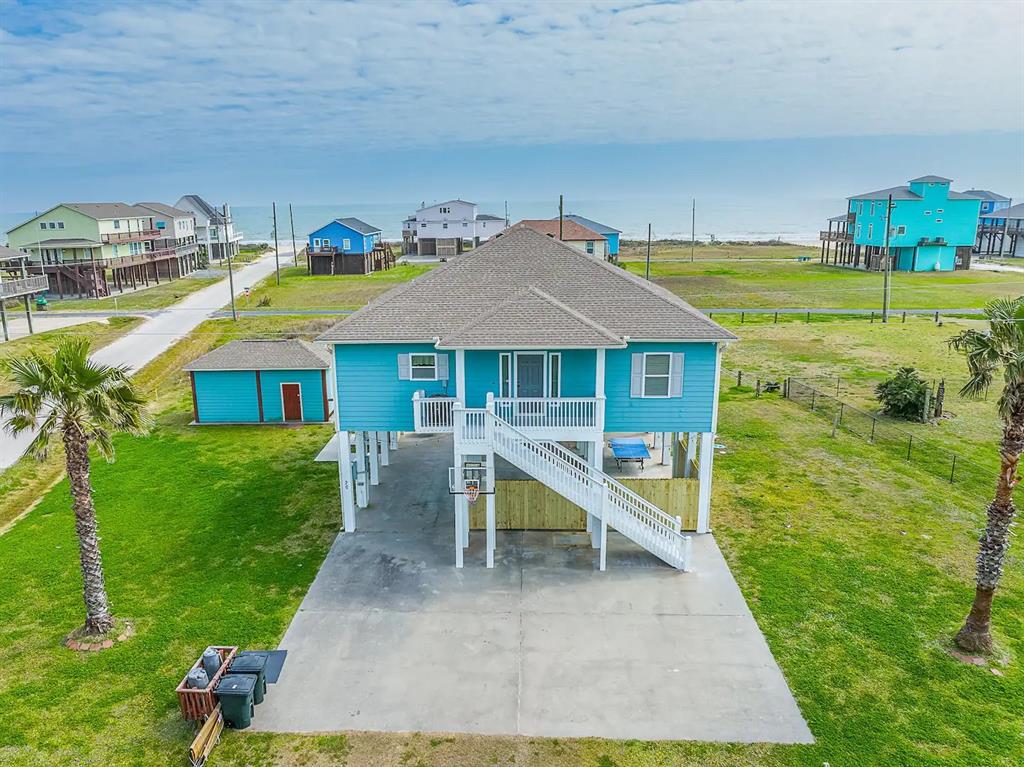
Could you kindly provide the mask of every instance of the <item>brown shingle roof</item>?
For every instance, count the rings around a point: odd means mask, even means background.
[[[518,346],[621,346],[627,337],[636,340],[732,340],[736,337],[669,291],[527,227],[517,227],[413,281],[394,288],[324,333],[318,340],[339,343],[425,341],[438,340],[441,345],[486,348]]]
[[[569,219],[563,219],[562,226],[562,240],[569,241],[592,240],[605,240],[604,235]],[[543,234],[557,238],[559,234],[559,222],[557,218],[552,220],[523,220],[515,224],[512,228],[526,227]]]
[[[327,351],[309,342],[299,339],[238,340],[227,343],[196,359],[184,367],[185,371],[244,370],[272,370],[326,369],[330,367],[330,358]]]

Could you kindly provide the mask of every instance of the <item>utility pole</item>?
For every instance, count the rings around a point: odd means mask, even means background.
[[[507,229],[510,225],[508,210],[508,204],[507,199],[504,204],[505,210],[505,226]]]
[[[235,302],[235,295],[233,279],[233,273],[232,262],[229,248],[226,248],[228,267],[232,317],[233,321],[237,322],[237,314]],[[228,208],[225,203],[223,206],[223,212],[225,236],[225,240],[227,239],[228,219]]]
[[[883,299],[882,314],[882,322],[887,324],[889,315],[891,288],[891,268],[890,245],[891,219],[891,212],[893,208],[892,195],[890,194],[887,200],[886,223],[884,246],[884,256],[885,260],[884,269]]]
[[[563,223],[564,213],[563,200],[563,196],[561,193],[559,196],[559,240],[561,241],[563,238]]]
[[[297,250],[294,227],[294,221],[293,217],[292,204],[289,202],[289,214],[293,252],[293,262],[297,267]],[[307,257],[307,274],[309,269],[308,264],[308,254]]]
[[[691,222],[691,262],[694,262],[695,239],[695,198],[692,199]]]
[[[646,279],[650,281],[650,270],[651,248],[652,225],[649,222],[648,227],[648,232],[646,256]]]
[[[275,261],[276,283],[279,287],[280,283],[280,268],[278,244],[278,231],[276,215],[276,202],[272,202],[273,220],[274,245],[275,253]]]

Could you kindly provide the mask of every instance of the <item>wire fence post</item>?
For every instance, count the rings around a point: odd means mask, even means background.
[[[777,324],[778,322],[778,316],[779,314],[777,310],[774,314],[774,323]]]
[[[907,453],[906,460],[909,461],[911,457],[911,453],[913,442],[913,435],[910,435],[908,441],[908,448]]]
[[[872,417],[871,432],[870,436],[869,441],[873,444],[875,440],[875,432],[876,428],[877,420],[873,415]]]
[[[875,320],[875,312],[871,310],[870,321],[873,324]]]
[[[954,483],[954,479],[955,473],[957,456],[954,452],[953,456],[952,465],[949,482],[952,484]]]
[[[812,393],[810,409],[813,412],[815,409],[816,395],[816,389],[811,389]]]
[[[742,385],[742,376],[743,374],[741,370],[737,372],[737,384],[736,382],[737,387],[743,386]]]
[[[806,314],[806,322],[809,323],[810,323],[811,319],[811,314],[809,310]]]
[[[840,395],[840,391],[841,379],[838,375],[837,377],[836,384],[836,395],[837,399]]]
[[[745,320],[745,311],[741,311],[741,324],[744,324]]]
[[[907,317],[907,313],[905,310],[902,314],[902,323],[905,324],[906,322]]]
[[[761,395],[761,379],[757,378],[756,382],[755,397],[759,398]]]
[[[841,402],[840,401],[840,405],[838,413],[837,421],[838,425],[842,425],[842,419],[844,412],[845,407],[845,403]]]

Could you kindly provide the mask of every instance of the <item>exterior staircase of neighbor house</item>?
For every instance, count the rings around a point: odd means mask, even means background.
[[[494,413],[492,409],[466,409],[456,406],[453,421],[457,450],[466,453],[492,451],[537,480],[672,566],[681,570],[690,570],[691,552],[691,538],[681,532],[682,519],[669,515],[596,467],[590,466],[575,454],[553,441],[536,441]]]

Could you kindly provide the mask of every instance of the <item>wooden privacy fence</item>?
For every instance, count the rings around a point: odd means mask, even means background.
[[[532,529],[540,530],[584,530],[586,525],[585,511],[536,480],[498,480],[495,484],[496,528],[507,530]],[[696,530],[699,484],[696,479],[637,479],[623,478],[619,481],[670,515],[682,517],[682,530]],[[484,529],[486,505],[484,495],[469,508],[471,529]]]

